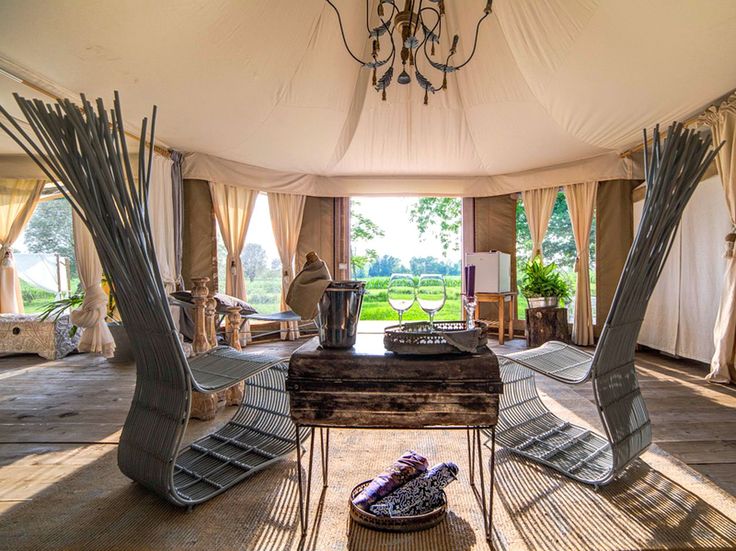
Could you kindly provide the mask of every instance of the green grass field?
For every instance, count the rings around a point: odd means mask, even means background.
[[[374,277],[366,279],[366,293],[364,297],[361,314],[361,320],[398,320],[398,313],[389,305],[387,297],[388,277]],[[461,291],[460,276],[445,276],[447,298],[445,305],[435,316],[435,320],[456,320],[461,319]],[[404,314],[404,320],[411,321],[420,321],[429,319],[427,314],[422,311],[417,302]]]
[[[24,305],[25,313],[37,313],[42,311],[48,304],[56,299],[55,294],[31,285],[20,279],[21,291]],[[71,287],[74,292],[79,284],[79,280],[75,278],[71,282]]]

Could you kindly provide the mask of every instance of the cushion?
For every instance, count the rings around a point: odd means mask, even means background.
[[[241,316],[256,314],[258,311],[245,301],[235,297],[222,293],[215,293],[214,297],[217,303],[216,311],[222,314],[227,313],[227,309],[231,307],[241,307]],[[193,303],[193,299],[191,291],[178,291],[171,293],[171,296],[182,302]]]

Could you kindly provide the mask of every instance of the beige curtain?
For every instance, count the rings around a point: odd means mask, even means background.
[[[73,228],[75,256],[81,284],[85,294],[83,303],[81,307],[71,312],[71,322],[82,330],[78,350],[102,355],[108,358],[113,357],[116,348],[114,339],[106,322],[108,297],[101,287],[101,282],[103,273],[100,261],[91,234],[75,211],[73,217]]]
[[[335,268],[334,273],[336,274],[335,279],[340,280],[350,280],[350,197],[339,197],[334,199],[334,232]]]
[[[29,220],[36,207],[44,184],[43,180],[27,179],[0,179],[0,313],[24,313],[21,291],[12,256],[12,246]]]
[[[733,240],[731,240],[731,249],[726,251],[727,263],[719,309],[714,329],[715,352],[711,362],[711,371],[706,377],[712,383],[736,383],[736,254],[733,250]],[[728,237],[733,238],[736,231],[736,93],[718,107],[711,107],[701,119],[711,128],[715,144],[726,141],[716,157],[716,164],[724,190],[726,204],[733,227]]]
[[[226,267],[226,293],[247,301],[246,287],[241,256],[244,247],[246,235],[259,192],[249,189],[210,182],[210,190],[213,206],[227,254]],[[251,341],[250,325],[246,323],[243,329],[242,335],[247,342]]]
[[[233,296],[246,300],[246,289],[241,256],[244,247],[246,234],[259,192],[243,188],[214,183],[210,183],[210,190],[214,208],[219,227],[227,252],[226,293]]]
[[[281,310],[287,310],[286,297],[289,287],[295,275],[295,260],[299,234],[301,228],[305,202],[305,196],[276,193],[268,193],[268,199],[270,216],[275,240],[282,266],[282,277]],[[299,337],[298,323],[294,322],[281,323],[281,339],[293,340]]]
[[[524,191],[522,194],[522,199],[531,235],[533,247],[532,252],[532,259],[543,254],[542,247],[543,240],[546,233],[558,192],[558,187]]]
[[[594,341],[590,281],[590,234],[596,201],[597,182],[587,182],[564,187],[565,193],[571,220],[577,255],[575,266],[577,276],[574,317],[572,335],[572,339],[575,344],[585,346],[592,345]]]

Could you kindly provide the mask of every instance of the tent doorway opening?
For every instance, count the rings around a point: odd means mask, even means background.
[[[422,274],[439,274],[444,277],[447,297],[444,307],[435,316],[435,320],[456,320],[461,318],[461,256],[462,210],[461,199],[444,197],[368,197],[351,199],[350,211],[351,271],[353,279],[366,281],[366,292],[360,320],[392,321],[397,322],[398,316],[388,302],[388,286],[391,275],[396,273],[413,274],[416,283]],[[404,321],[429,320],[416,301],[404,315]]]

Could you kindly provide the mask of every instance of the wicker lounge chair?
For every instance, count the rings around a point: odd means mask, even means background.
[[[82,109],[64,99],[52,106],[15,97],[36,136],[32,139],[0,105],[6,124],[0,125],[28,153],[67,197],[94,237],[102,265],[113,286],[134,353],[137,373],[134,396],[118,446],[118,464],[124,474],[177,505],[190,506],[206,501],[295,449],[295,428],[289,416],[288,399],[285,390],[286,367],[282,359],[219,347],[187,362],[171,316],[153,248],[147,206],[152,150],[145,151],[145,142],[153,143],[153,122],[150,136],[146,135],[147,120],[143,120],[137,182],[130,164],[117,94],[114,109],[108,115],[99,99],[96,110],[82,97]],[[235,415],[224,427],[180,450],[188,420],[192,390],[217,391],[246,380],[245,399]]]
[[[504,386],[497,437],[498,441],[513,452],[549,466],[578,481],[598,486],[610,482],[649,446],[652,437],[649,415],[638,385],[634,362],[635,346],[648,302],[665,262],[683,211],[702,175],[718,150],[708,152],[711,140],[674,124],[669,130],[664,146],[660,146],[659,133],[655,128],[651,157],[646,159],[647,188],[642,217],[637,234],[629,254],[594,355],[559,342],[550,342],[538,348],[499,357]],[[570,385],[592,380],[595,399],[606,435],[601,435],[568,422],[549,411],[540,398],[535,385],[535,372]]]

